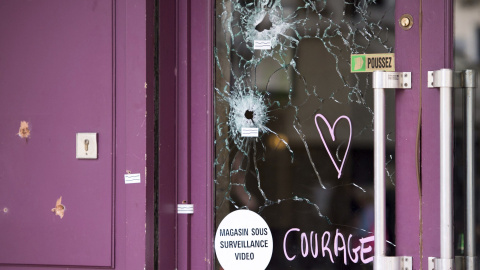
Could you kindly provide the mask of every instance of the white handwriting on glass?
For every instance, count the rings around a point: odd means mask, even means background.
[[[342,173],[343,166],[345,162],[347,156],[351,141],[352,137],[352,125],[349,117],[343,115],[337,118],[333,125],[333,126],[329,124],[328,120],[321,114],[317,114],[315,117],[315,123],[320,136],[328,154],[330,158],[338,173],[338,178],[340,178]],[[335,141],[335,128],[338,122],[342,119],[346,120],[348,122],[349,128],[349,136],[348,143],[346,148],[345,153],[340,163],[340,168],[337,164],[326,142],[323,134],[319,126],[318,120],[316,119],[321,118],[325,124],[328,128],[329,133],[333,141]]]
[[[354,237],[350,234],[346,243],[346,241],[342,233],[341,234],[337,228],[333,242],[333,250],[330,249],[329,245],[331,237],[330,232],[326,231],[323,234],[321,238],[321,253],[322,257],[328,256],[333,264],[334,262],[333,254],[336,257],[343,256],[343,261],[346,266],[348,262],[348,258],[352,263],[358,263],[360,258],[362,263],[366,264],[373,261],[373,256],[367,257],[364,256],[372,252],[372,246],[368,243],[374,243],[374,236],[371,236],[359,239],[359,245],[354,248],[351,247],[352,237]],[[283,245],[284,254],[287,260],[292,261],[298,256],[287,252],[287,239],[291,239],[296,237],[300,237],[301,255],[306,258],[310,255],[314,258],[319,257],[318,233],[311,231],[309,238],[305,232],[300,232],[300,228],[292,228],[285,233]]]

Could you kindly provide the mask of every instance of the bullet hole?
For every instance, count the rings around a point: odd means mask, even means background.
[[[3,208],[3,212],[6,213],[8,213],[8,208],[4,207],[6,208]]]
[[[249,110],[246,110],[244,115],[245,115],[246,118],[250,120],[252,120],[254,116],[254,112]]]
[[[27,139],[31,136],[30,135],[29,123],[25,121],[21,121],[21,122],[18,134],[20,138]]]
[[[258,0],[254,7],[242,5],[240,0],[234,0],[234,5],[235,15],[231,17],[232,21],[232,25],[240,25],[239,32],[234,31],[233,36],[241,36],[248,43],[247,45],[252,52],[255,50],[255,41],[260,41],[264,42],[269,41],[272,49],[277,47],[277,45],[282,44],[282,51],[286,48],[291,48],[298,47],[292,43],[299,43],[295,37],[287,37],[289,30],[295,31],[297,25],[301,25],[304,19],[297,20],[296,16],[285,16],[281,1],[267,0]],[[271,55],[273,50],[266,50],[258,50],[257,56],[261,56]],[[260,60],[255,58],[254,62]]]
[[[271,29],[273,25],[269,18],[268,12],[261,22],[257,25],[256,24],[255,30],[259,31],[257,32],[262,32],[266,30],[270,30]]]
[[[266,101],[263,93],[249,89],[241,89],[230,93],[230,95],[227,99],[230,108],[228,126],[230,127],[229,132],[235,143],[239,149],[246,149],[251,141],[250,138],[242,136],[242,129],[247,128],[257,128],[260,135],[271,131],[266,125],[269,122],[268,111],[269,106]]]
[[[188,201],[184,200],[183,199],[182,204],[186,204],[187,202]]]
[[[62,199],[62,195],[59,199],[57,199],[55,208],[52,208],[51,211],[56,214],[54,215],[61,217],[59,218],[63,219],[65,210],[65,206],[61,203]]]

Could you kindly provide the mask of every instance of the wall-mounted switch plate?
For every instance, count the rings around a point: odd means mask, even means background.
[[[97,133],[77,133],[76,136],[76,158],[79,159],[97,159]]]

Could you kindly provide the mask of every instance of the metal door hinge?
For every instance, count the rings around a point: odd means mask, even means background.
[[[386,257],[381,257],[379,261],[378,262],[382,265],[379,267],[375,267],[378,269],[399,270],[412,270],[413,268],[413,257],[403,256],[390,257],[384,256]]]
[[[396,89],[394,88],[403,89],[411,89],[412,85],[411,80],[411,72],[390,72],[376,71],[373,77],[373,89],[379,88],[384,89]]]
[[[450,69],[442,69],[434,71],[428,71],[428,88],[447,87],[459,88],[463,88],[476,87],[476,73],[474,70],[454,71]]]
[[[478,261],[476,255],[475,257],[463,256],[456,256],[455,259],[443,259],[432,257],[428,257],[428,270],[454,270],[452,269],[459,270],[473,270],[477,269],[477,265]]]
[[[177,209],[177,213],[180,214],[193,214],[194,212],[194,205],[192,204],[178,204]]]
[[[476,270],[477,268],[477,257],[463,256],[456,256],[455,259],[455,270]]]
[[[460,87],[469,88],[477,87],[477,72],[474,70],[468,69],[461,72],[460,73],[460,80],[461,84]]]
[[[428,270],[452,270],[456,269],[454,268],[455,260],[453,259],[444,259],[432,257],[429,257],[428,260]]]

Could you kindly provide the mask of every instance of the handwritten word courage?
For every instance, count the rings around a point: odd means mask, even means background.
[[[338,257],[343,256],[343,261],[346,266],[348,262],[348,258],[352,263],[358,263],[360,258],[362,263],[366,264],[373,261],[373,256],[367,257],[364,256],[372,251],[372,247],[369,243],[373,244],[374,240],[374,236],[371,236],[359,239],[359,245],[354,248],[351,247],[352,235],[349,235],[346,242],[342,232],[341,234],[337,228],[333,241],[333,251],[329,246],[331,238],[331,233],[327,231],[324,232],[321,238],[321,253],[322,257],[328,256],[331,262],[334,263],[334,259],[333,256]],[[287,239],[294,239],[300,237],[301,249],[301,256],[306,257],[311,256],[316,259],[319,256],[318,233],[311,231],[309,236],[304,232],[300,232],[300,228],[292,228],[285,233],[283,245],[284,254],[287,260],[292,261],[296,259],[297,255],[287,253]]]

